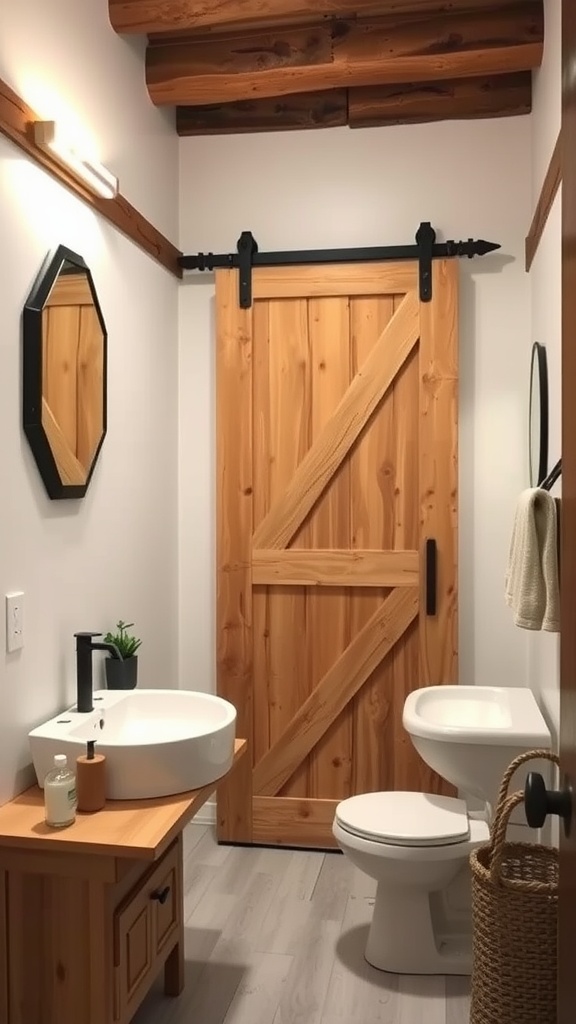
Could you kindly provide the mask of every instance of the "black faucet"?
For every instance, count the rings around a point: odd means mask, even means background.
[[[79,632],[74,634],[76,638],[77,668],[77,711],[83,713],[93,712],[92,650],[104,650],[114,654],[120,660],[124,660],[115,644],[102,642],[93,642],[93,638],[103,635],[97,632]]]

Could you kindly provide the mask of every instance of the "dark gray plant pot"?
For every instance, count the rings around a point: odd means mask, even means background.
[[[107,688],[112,690],[127,689],[132,689],[136,687],[137,683],[138,655],[132,657],[122,661],[116,658],[109,657],[105,661]]]

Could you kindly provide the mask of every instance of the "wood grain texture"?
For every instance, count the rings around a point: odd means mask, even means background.
[[[409,83],[348,89],[348,114],[347,123],[353,128],[422,123],[441,120],[488,118],[529,114],[532,106],[532,87],[531,72],[424,82],[417,81]]]
[[[526,5],[487,12],[480,10],[422,18],[406,15],[363,22],[353,20],[266,31],[242,32],[237,35],[148,46],[146,56],[146,82],[152,103],[190,105],[236,101],[351,86],[369,86],[511,73],[530,70],[540,65],[543,51],[543,9],[541,0],[527,0]]]
[[[289,298],[329,296],[361,296],[380,295],[385,291],[405,293],[418,288],[418,271],[415,263],[404,261],[386,263],[344,264],[257,268],[253,271],[253,295],[255,299]]]
[[[402,588],[394,591],[374,614],[363,629],[352,639],[348,647],[327,672],[294,717],[276,745],[254,768],[254,791],[256,795],[276,795],[303,759],[313,748],[337,716],[360,688],[380,661],[385,657],[418,613],[418,591],[414,588]]]
[[[417,586],[419,582],[419,555],[417,551],[342,550],[315,548],[312,552],[292,548],[285,550],[253,550],[252,557],[253,584],[264,584],[341,587],[346,586],[388,587],[403,586]]]
[[[272,419],[270,384],[270,304],[266,301],[256,301],[253,306],[252,404],[253,408],[253,449],[252,460],[254,469],[253,490],[253,523],[256,528],[267,513],[270,506],[270,477],[268,471],[271,457]],[[270,668],[269,621],[268,616],[269,598],[267,586],[256,585],[254,574],[254,555],[252,551],[253,665],[252,681],[253,693],[253,756],[250,767],[259,760],[270,747],[270,699],[269,690]]]
[[[182,794],[147,800],[121,801],[107,801],[105,808],[94,814],[78,814],[73,825],[61,830],[50,829],[44,822],[44,793],[36,785],[0,808],[0,866],[3,848],[17,848],[22,851],[43,851],[46,855],[46,872],[50,873],[49,859],[58,851],[79,855],[101,854],[109,857],[156,860],[221,783],[215,782],[201,789]],[[235,740],[234,764],[246,755],[246,740]]]
[[[46,310],[43,315],[43,326],[45,333],[42,342],[42,398],[49,408],[59,429],[67,449],[74,457],[78,458],[77,433],[77,419],[78,399],[77,378],[81,307],[59,305]]]
[[[349,0],[317,0],[312,9],[310,3],[303,0],[203,0],[202,4],[194,0],[180,0],[177,4],[172,0],[109,0],[109,14],[112,27],[119,33],[157,34],[179,33],[249,24],[278,24],[316,20],[321,16],[328,19],[348,17],[353,12],[357,18],[386,14],[393,15],[412,13],[423,15],[443,11],[468,11],[471,6],[489,11],[499,7],[505,2],[508,7],[525,5],[526,0],[355,0],[352,8]]]
[[[562,132],[560,130],[545,177],[529,231],[525,242],[526,270],[530,270],[552,207],[562,180]]]
[[[217,452],[218,474],[217,501],[217,686],[219,694],[232,701],[237,709],[237,729],[248,742],[248,758],[252,763],[253,725],[251,676],[252,672],[252,591],[250,565],[251,553],[253,476],[251,459],[252,443],[251,368],[252,350],[252,311],[237,309],[237,271],[222,270],[216,272],[217,392]],[[219,838],[249,842],[251,794],[246,787],[249,777],[246,770],[233,777],[218,791],[218,814]]]
[[[43,305],[43,310],[54,306],[94,306],[94,299],[86,272],[76,274],[60,273]]]
[[[0,870],[0,1020],[7,1022],[9,1021],[8,1012],[8,935],[7,930],[8,926],[7,913],[7,876],[5,871]]]
[[[458,265],[456,260],[435,260],[433,264],[433,289],[436,300],[432,303],[422,303],[420,313],[421,332],[419,352],[420,398],[420,541],[422,553],[427,538],[436,538],[438,553],[437,596],[437,614],[433,616],[420,615],[421,685],[458,682],[457,562],[458,534]]]
[[[423,123],[443,120],[517,116],[530,113],[532,106],[532,74],[527,71],[511,74],[398,84],[337,89],[223,103],[176,107],[176,128],[180,136],[231,134],[310,129],[343,126],[354,128]]]
[[[79,461],[88,475],[103,435],[106,416],[104,404],[104,347],[101,327],[95,309],[90,306],[83,306],[80,312],[80,319],[76,371],[77,404],[76,427],[76,453]]]
[[[5,1024],[75,1024],[79,1022],[128,1024],[170,953],[183,938],[182,895],[182,840],[181,833],[154,866],[130,861],[130,871],[118,882],[73,872],[70,876],[54,871],[44,871],[38,862],[38,872],[29,871],[24,859],[24,869],[13,863],[7,871],[6,922],[10,952],[6,959],[8,1003]],[[73,859],[56,848],[43,862]],[[166,902],[157,903],[151,898],[154,892],[169,886]],[[76,852],[76,860],[92,859]]]
[[[260,474],[269,479],[270,504],[274,505],[281,497],[310,446],[312,415],[312,357],[309,333],[308,308],[306,299],[280,300],[269,303],[269,336],[270,340],[268,385],[272,412],[269,445],[269,466],[260,466]],[[269,652],[268,691],[271,744],[275,744],[310,691],[308,659],[311,654],[305,641],[307,626],[307,597],[298,587],[269,587],[268,592],[268,630],[267,645]],[[308,791],[308,765],[304,760],[287,782],[285,792],[286,796],[305,796]],[[296,549],[309,547],[311,538],[309,527],[305,527],[292,543]]]
[[[71,449],[69,439],[65,435],[45,399],[43,397],[41,418],[43,428],[56,463],[61,481],[65,484],[86,484],[86,470],[74,453]]]
[[[419,326],[418,301],[414,293],[409,293],[382,334],[377,345],[351,383],[333,415],[299,465],[281,499],[271,509],[254,534],[254,548],[284,548],[300,526],[351,448],[418,338]]]
[[[253,834],[255,843],[300,846],[307,848],[316,848],[329,849],[333,847],[332,826],[337,803],[337,799],[299,798],[254,796]]]
[[[311,390],[313,398],[311,424],[311,447],[321,435],[334,414],[348,388],[350,380],[350,341],[349,298],[345,297],[312,298],[308,302],[308,323],[311,358]],[[350,593],[345,587],[319,592],[316,588],[306,593],[306,634],[309,638],[308,663],[308,696],[346,649],[350,641]],[[309,752],[309,795],[317,799],[338,798],[349,794],[353,755],[351,719],[347,709],[343,708]],[[350,468],[344,461],[318,500],[308,521],[307,536],[308,545],[315,550],[332,547],[339,548],[350,544]]]
[[[395,378],[383,399],[376,414],[366,427],[350,455],[352,545],[362,554],[366,549],[379,548],[383,557],[393,555],[395,523],[394,506],[396,451],[396,439],[394,434]],[[388,736],[388,715],[392,696],[391,661],[389,657],[381,660],[352,701],[350,707],[353,726],[354,752],[352,792],[359,793],[392,786],[393,773],[388,766],[395,761],[394,745],[382,739]],[[351,300],[351,360],[353,373],[357,374],[363,367],[393,316],[397,304],[393,293],[376,298],[356,297]],[[389,589],[355,589],[351,605],[351,634],[356,635],[377,611],[389,594]]]
[[[456,458],[436,403],[444,385],[435,381],[455,334],[446,339],[452,296],[443,277],[435,279],[433,303],[438,307],[425,349],[432,368],[420,369],[420,305],[412,290],[405,295],[389,292],[396,275],[378,267],[379,295],[331,295],[331,267],[324,294],[257,299],[253,305],[251,377],[252,422],[252,535],[250,556],[221,563],[225,571],[252,571],[254,623],[249,683],[254,733],[253,810],[258,796],[314,802],[382,788],[436,789],[439,781],[424,769],[401,725],[404,697],[423,681],[418,616],[422,595],[420,571],[422,495],[420,481],[434,475],[434,500],[444,531],[451,531],[455,495],[445,489],[449,476],[436,475],[436,463]],[[283,530],[286,495],[311,456],[317,463],[299,485],[307,506],[288,518],[291,526],[270,546],[259,548],[260,535],[276,514]],[[391,610],[407,601],[414,606],[397,630],[381,628]],[[326,456],[318,457],[318,446],[336,420],[333,443],[326,444]],[[434,437],[421,444],[423,408]],[[370,387],[341,414],[354,386],[362,388]],[[230,498],[230,517],[243,493],[238,485]],[[350,291],[354,292],[354,272],[363,278],[365,267],[349,268]],[[410,264],[407,279],[413,283],[418,266]],[[333,460],[333,453],[344,440],[345,453]],[[267,804],[258,809],[259,821],[266,822]],[[363,575],[347,578],[358,564]],[[325,832],[321,843],[332,845],[331,835]],[[314,268],[316,282],[320,283],[320,268]],[[237,402],[228,394],[226,408]],[[263,842],[253,831],[252,842]]]
[[[200,106],[178,106],[176,112],[176,130],[180,137],[201,135],[249,133],[263,131],[297,130],[344,126],[348,123],[348,92],[345,88],[309,93],[303,93],[277,98],[249,99],[232,103],[211,104]]]
[[[178,264],[179,250],[164,236],[134,207],[121,194],[112,199],[103,199],[94,195],[46,152],[37,147],[33,141],[31,126],[40,117],[0,78],[0,132],[23,151],[30,158],[95,210],[176,277],[182,277],[182,271]]]

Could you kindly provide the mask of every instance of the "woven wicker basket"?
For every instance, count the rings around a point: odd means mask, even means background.
[[[498,799],[489,843],[471,853],[473,929],[473,953],[472,998],[470,1024],[556,1024],[558,850],[541,845],[506,841],[506,831],[511,812],[525,799],[521,791],[508,796],[508,788],[514,771],[529,760],[543,758],[558,764],[558,757],[546,750],[534,750],[515,758],[504,775]]]

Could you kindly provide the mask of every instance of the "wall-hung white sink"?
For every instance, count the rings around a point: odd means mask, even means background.
[[[403,724],[415,748],[429,766],[464,792],[494,804],[504,771],[518,754],[533,748],[551,748],[551,735],[531,690],[527,688],[497,687],[477,685],[442,685],[417,689],[407,696],[403,710]],[[548,762],[531,763],[530,770],[547,772]],[[523,776],[521,771],[516,777],[516,783],[521,789]]]
[[[236,711],[233,705],[219,697],[195,691],[137,689],[129,691],[102,690],[94,692],[94,711],[86,714],[77,713],[74,706],[29,733],[29,741],[38,783],[41,787],[46,774],[52,767],[54,754],[65,753],[73,769],[77,757],[85,752],[88,739],[96,739],[96,751],[107,758],[107,796],[111,799],[141,799],[165,796],[202,787],[222,777],[231,768],[234,748]]]

